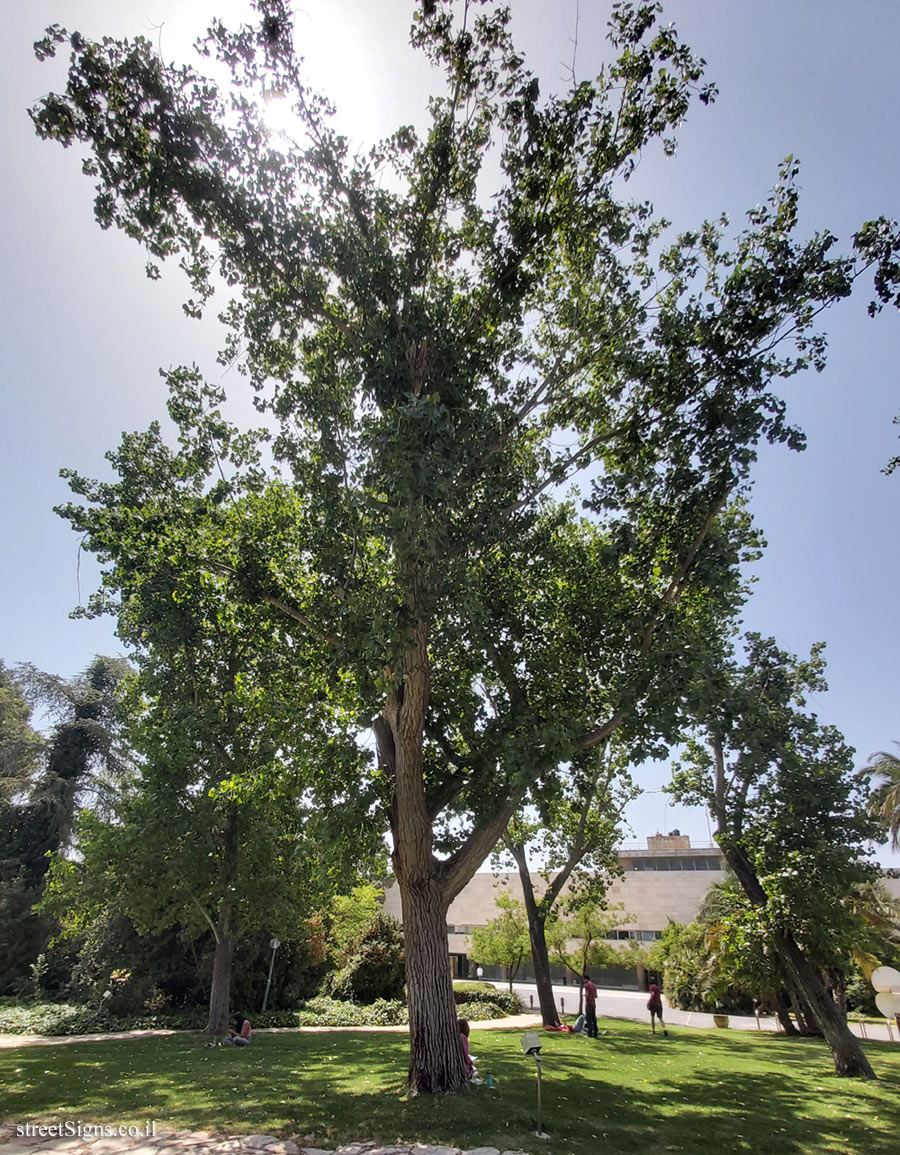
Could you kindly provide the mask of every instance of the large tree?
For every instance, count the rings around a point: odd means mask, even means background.
[[[89,506],[63,509],[105,564],[103,586],[84,613],[115,612],[119,636],[132,647],[138,672],[131,690],[131,738],[141,762],[134,780],[116,801],[113,824],[82,823],[81,862],[60,870],[60,892],[65,896],[67,879],[97,874],[101,893],[116,888],[121,909],[146,933],[180,925],[213,932],[215,951],[207,1031],[224,1034],[229,1014],[234,947],[259,930],[287,939],[302,919],[328,903],[336,889],[353,878],[354,865],[378,858],[378,839],[367,812],[374,799],[361,787],[367,757],[356,741],[349,691],[336,702],[302,646],[283,639],[260,600],[237,597],[231,576],[237,560],[234,544],[251,522],[279,514],[274,490],[254,500],[255,438],[235,439],[228,448],[232,464],[240,457],[243,468],[229,479],[209,474],[217,457],[209,439],[223,430],[207,412],[200,439],[184,433],[178,450],[167,448],[156,425],[144,434],[126,436],[119,450],[108,455],[118,478],[98,485],[71,474],[72,488],[90,498]],[[171,415],[179,421],[190,401],[202,404],[207,394],[175,374]],[[234,495],[243,484],[251,494]]]
[[[682,802],[705,805],[715,823],[715,837],[746,896],[759,934],[766,939],[782,978],[831,1047],[838,1075],[874,1077],[871,1067],[827,989],[822,970],[835,955],[834,943],[851,941],[861,924],[847,897],[854,886],[870,878],[874,868],[865,860],[864,844],[876,828],[865,808],[866,772],[854,769],[852,752],[835,728],[823,725],[807,707],[808,693],[826,690],[821,645],[814,648],[809,660],[799,660],[755,633],[743,638],[744,656],[726,652],[708,666],[693,692],[696,731],[673,775],[672,793]]]
[[[234,33],[215,23],[201,49],[233,71],[231,89],[162,60],[148,40],[93,42],[54,26],[36,48],[46,58],[68,39],[72,53],[66,90],[45,98],[31,115],[42,137],[86,146],[85,171],[97,181],[96,215],[146,245],[153,277],[161,260],[177,254],[193,288],[187,310],[197,316],[222,280],[229,288],[225,358],[239,362],[276,425],[274,448],[294,500],[240,530],[232,580],[319,652],[335,686],[349,678],[370,708],[406,937],[413,1090],[441,1091],[465,1084],[446,957],[445,911],[499,838],[534,777],[599,744],[622,724],[652,725],[664,700],[672,700],[692,655],[674,644],[673,622],[721,586],[740,548],[722,511],[746,478],[759,438],[801,445],[770,382],[821,362],[823,343],[811,328],[818,310],[848,293],[861,265],[880,259],[885,298],[894,294],[893,230],[881,221],[861,231],[856,254],[833,255],[830,233],[798,241],[794,165],[731,243],[709,223],[664,245],[650,205],[626,200],[621,183],[654,139],[668,151],[693,97],[709,102],[701,62],[649,4],[618,4],[610,25],[614,59],[560,96],[546,96],[510,40],[506,7],[423,0],[411,39],[445,77],[445,93],[430,100],[425,134],[408,127],[355,157],[329,123],[330,105],[304,81],[286,0],[258,0],[259,21]],[[264,97],[286,99],[296,115],[294,139],[274,147],[260,111]],[[587,523],[551,497],[560,484],[594,466]]]

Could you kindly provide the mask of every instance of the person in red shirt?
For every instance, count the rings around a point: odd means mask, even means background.
[[[593,1038],[598,1038],[598,1029],[596,1015],[597,988],[586,972],[583,976],[583,987],[585,1003],[585,1018],[584,1029],[587,1036]]]
[[[650,997],[647,1004],[647,1008],[650,1012],[651,1018],[651,1025],[653,1033],[656,1033],[656,1019],[658,1018],[664,1037],[668,1035],[663,1019],[663,1007],[661,993],[659,986],[655,983],[650,983],[649,988],[649,993]]]

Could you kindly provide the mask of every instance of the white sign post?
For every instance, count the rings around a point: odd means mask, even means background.
[[[541,1038],[536,1032],[532,1031],[526,1033],[521,1040],[521,1048],[525,1055],[533,1055],[536,1063],[537,1085],[537,1106],[536,1137],[544,1139],[550,1138],[548,1134],[542,1130],[542,1111],[541,1062],[540,1053],[542,1046]]]

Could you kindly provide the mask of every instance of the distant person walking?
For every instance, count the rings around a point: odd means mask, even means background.
[[[659,986],[655,983],[651,983],[648,988],[650,997],[647,1003],[647,1008],[650,1012],[652,1032],[656,1034],[656,1019],[658,1018],[663,1035],[667,1037],[668,1033],[663,1020],[663,1008],[661,992]]]
[[[598,1030],[596,1013],[597,988],[586,972],[583,976],[583,987],[585,1003],[585,1014],[584,1031],[588,1038],[598,1038]]]

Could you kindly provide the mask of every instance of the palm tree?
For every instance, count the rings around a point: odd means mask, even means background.
[[[874,778],[874,788],[870,797],[869,808],[870,812],[884,822],[890,831],[892,851],[900,850],[900,756],[882,751],[872,755],[869,760],[868,767]],[[900,750],[900,743],[896,744]]]

